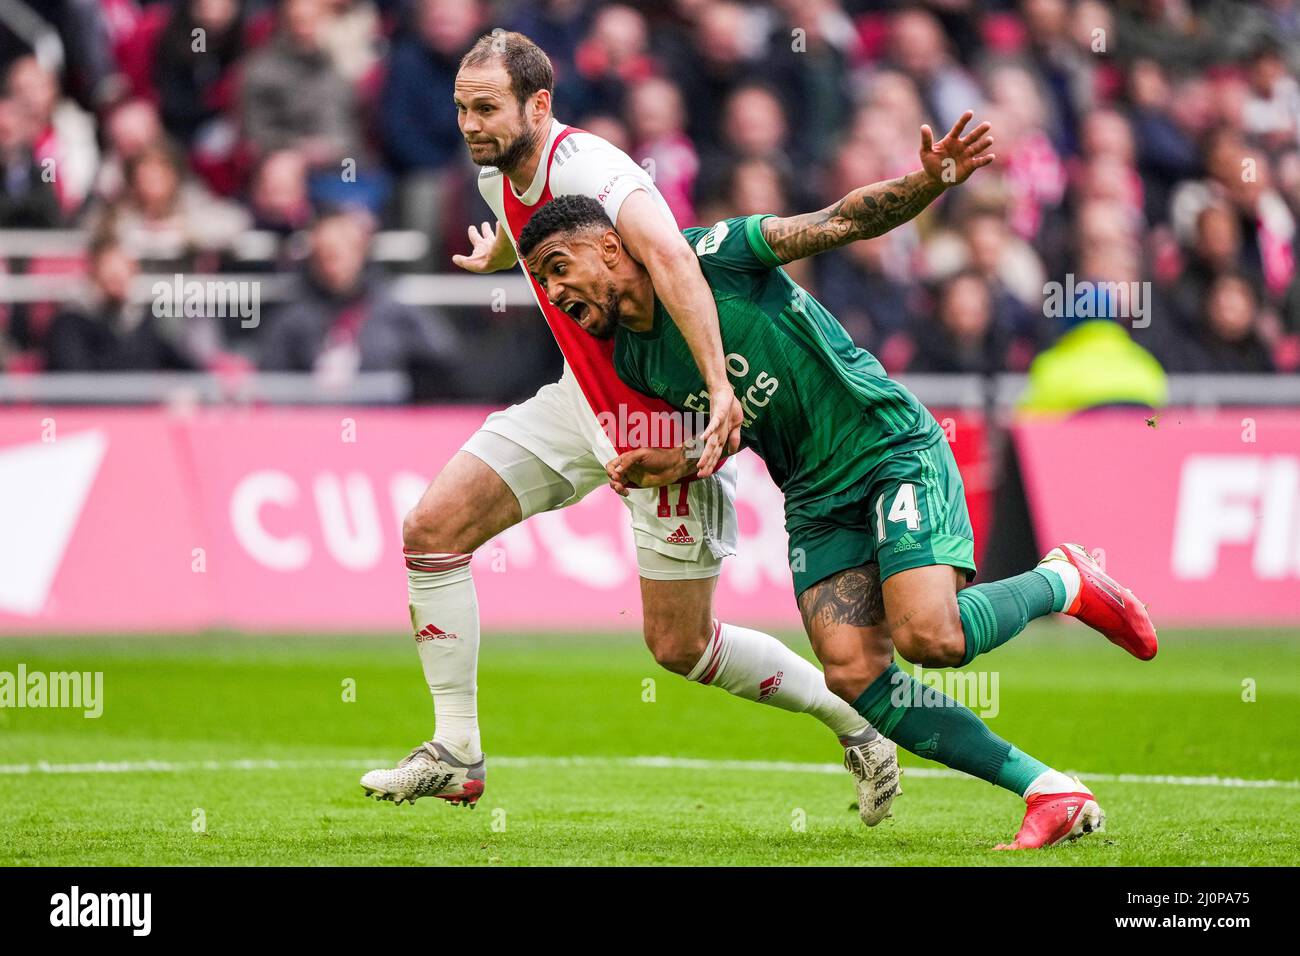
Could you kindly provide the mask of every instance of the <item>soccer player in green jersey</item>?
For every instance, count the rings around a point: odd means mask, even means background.
[[[1027,801],[1024,819],[1010,849],[1040,847],[1100,829],[1105,817],[1088,788],[994,735],[974,712],[899,670],[893,654],[926,667],[962,666],[1014,637],[1033,619],[1058,611],[1078,617],[1141,660],[1156,655],[1156,634],[1140,600],[1104,573],[1084,548],[1057,546],[1032,570],[1005,580],[966,586],[975,573],[973,538],[959,472],[941,429],[921,403],[851,339],[835,318],[781,269],[782,264],[882,233],[888,224],[913,217],[944,191],[992,160],[988,123],[965,133],[969,112],[937,143],[928,127],[921,127],[921,169],[901,178],[860,188],[822,211],[794,217],[750,216],[685,230],[717,304],[726,363],[743,411],[742,443],[761,456],[783,492],[794,585],[804,622],[829,687],[899,746],[1010,790]],[[522,231],[518,248],[550,299],[595,337],[613,338],[616,372],[630,385],[686,411],[707,411],[708,393],[675,322],[666,314],[645,268],[629,254],[598,203],[584,196],[563,196],[544,206]],[[615,490],[680,482],[694,471],[686,446],[676,449],[635,449],[608,463]]]

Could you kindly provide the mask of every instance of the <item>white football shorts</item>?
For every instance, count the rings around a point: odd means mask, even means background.
[[[523,518],[571,505],[608,482],[603,465],[617,454],[587,402],[567,365],[560,380],[542,387],[532,398],[491,415],[461,448],[488,464],[505,481],[519,500]],[[663,580],[708,578],[720,574],[722,557],[736,553],[735,466],[729,463],[709,478],[664,488],[632,489],[624,501],[631,513],[640,574],[646,578]]]

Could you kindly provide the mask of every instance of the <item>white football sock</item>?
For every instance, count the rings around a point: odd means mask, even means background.
[[[1081,576],[1079,570],[1069,560],[1060,548],[1054,548],[1037,564],[1036,569],[1040,571],[1054,574],[1061,582],[1065,591],[1065,599],[1063,611],[1067,612],[1075,602],[1081,589]]]
[[[720,687],[741,698],[768,704],[788,711],[810,714],[822,722],[840,738],[859,738],[869,727],[868,722],[847,703],[828,690],[822,671],[772,636],[754,630],[715,621],[715,631],[700,660],[687,676],[689,680]]]
[[[444,746],[454,757],[468,764],[477,762],[482,756],[476,701],[476,674],[480,629],[476,592],[470,568],[471,555],[451,553],[420,553],[407,550],[405,554],[408,571],[408,592],[412,625],[424,674],[433,698],[436,722],[433,740]]]
[[[1052,769],[1048,769],[1035,778],[1022,796],[1027,800],[1034,796],[1045,794],[1084,792],[1090,792],[1087,788],[1073,778],[1061,772]]]

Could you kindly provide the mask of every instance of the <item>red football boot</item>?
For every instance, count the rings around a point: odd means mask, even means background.
[[[1075,778],[1078,789],[1072,792],[1039,794],[1028,799],[1025,816],[1013,842],[996,846],[995,850],[1038,849],[1104,829],[1105,815],[1090,792]]]
[[[1076,544],[1065,543],[1053,549],[1040,561],[1040,566],[1066,560],[1078,570],[1081,581],[1079,592],[1063,613],[1076,617],[1140,660],[1150,660],[1157,654],[1158,644],[1155,628],[1144,606],[1131,590],[1121,585],[1108,575],[1084,548]]]

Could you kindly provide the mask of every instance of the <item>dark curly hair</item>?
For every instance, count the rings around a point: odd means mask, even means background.
[[[557,233],[568,234],[590,227],[612,228],[612,224],[602,204],[592,197],[578,194],[570,194],[553,199],[539,209],[523,228],[518,240],[518,248],[521,258],[526,258],[537,245],[547,238]]]

